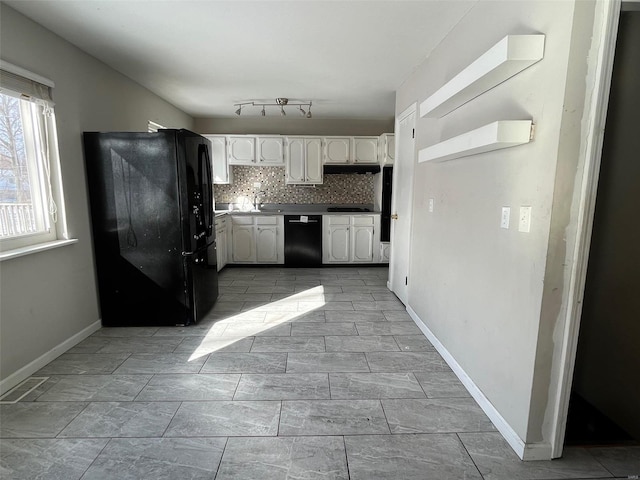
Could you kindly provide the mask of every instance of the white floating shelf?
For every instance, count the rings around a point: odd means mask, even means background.
[[[508,35],[450,80],[420,105],[420,117],[442,117],[469,101],[501,83],[542,59],[544,55],[544,47],[545,35]]]
[[[528,143],[532,138],[532,120],[517,120],[515,121],[497,121],[423,149],[419,150],[418,162],[438,161],[439,162],[496,150]]]

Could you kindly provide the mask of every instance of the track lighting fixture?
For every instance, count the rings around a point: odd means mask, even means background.
[[[242,107],[248,106],[261,107],[260,114],[262,116],[266,116],[266,107],[280,107],[280,116],[286,116],[286,112],[285,107],[288,106],[298,107],[301,117],[312,118],[311,109],[312,103],[311,101],[290,103],[288,98],[280,97],[275,99],[275,103],[266,103],[250,101],[233,104],[239,108],[234,113],[239,116],[242,114]],[[303,107],[309,107],[306,112]]]

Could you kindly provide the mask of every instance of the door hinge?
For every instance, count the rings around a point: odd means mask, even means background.
[[[408,285],[408,277],[405,277],[405,286]]]
[[[415,129],[412,129],[412,138],[415,138]]]

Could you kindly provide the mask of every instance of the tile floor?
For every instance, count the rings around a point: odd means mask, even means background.
[[[521,462],[406,313],[403,306],[386,288],[387,268],[328,268],[322,269],[228,268],[220,275],[221,295],[213,312],[200,324],[185,328],[118,328],[102,329],[36,373],[51,378],[20,402],[0,406],[0,479],[262,479],[429,479],[440,480],[479,479],[492,480],[622,478],[640,474],[640,447],[567,449],[563,459],[543,462]]]

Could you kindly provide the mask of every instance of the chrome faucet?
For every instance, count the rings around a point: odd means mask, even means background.
[[[259,203],[258,201],[259,197],[264,195],[267,193],[264,191],[258,191],[260,192],[256,192],[253,197],[253,204],[254,210],[259,210]]]

